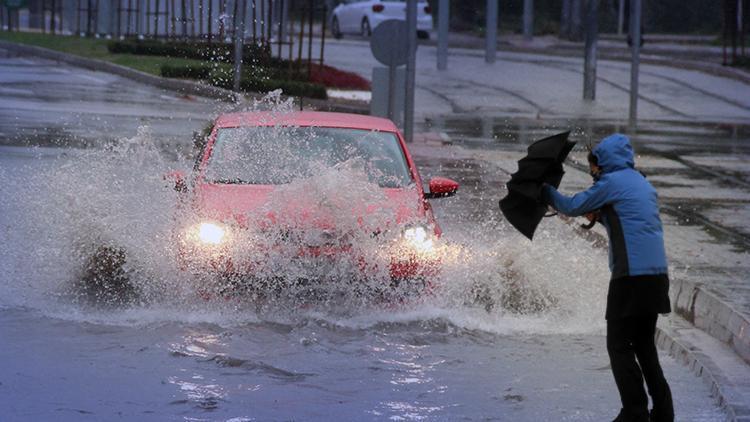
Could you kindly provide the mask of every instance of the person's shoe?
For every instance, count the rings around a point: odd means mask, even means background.
[[[655,408],[650,411],[649,418],[649,422],[674,422],[674,414],[673,409],[669,408],[670,409],[663,409]]]
[[[648,411],[637,414],[626,413],[625,409],[621,409],[619,414],[617,416],[612,422],[649,422],[649,416]]]
[[[650,422],[674,422],[674,411],[672,398],[670,388],[667,386],[663,397],[659,400],[654,402],[654,406],[650,413]]]

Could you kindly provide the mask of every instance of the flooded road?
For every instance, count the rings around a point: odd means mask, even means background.
[[[117,151],[3,147],[0,158],[3,204],[0,304],[0,405],[4,420],[108,420],[114,418],[146,420],[499,420],[532,421],[543,419],[596,421],[615,416],[620,405],[608,366],[603,333],[603,308],[607,278],[605,252],[585,241],[559,220],[547,221],[532,244],[519,236],[501,220],[495,206],[507,175],[484,162],[439,147],[413,146],[424,176],[441,174],[463,183],[461,193],[453,198],[433,201],[447,241],[464,251],[435,282],[439,288],[426,299],[392,307],[352,304],[339,307],[297,307],[279,301],[259,309],[245,302],[206,301],[190,290],[174,289],[183,277],[174,271],[159,235],[163,219],[170,211],[171,190],[159,179],[165,170],[184,167],[190,163],[171,161],[137,137],[127,148]],[[140,282],[151,286],[148,303],[121,309],[95,309],[76,301],[69,288],[80,272],[75,240],[106,234],[138,247]],[[701,381],[665,354],[661,358],[674,392],[679,421],[722,421],[724,416]],[[521,311],[503,298],[511,290],[525,298],[545,297],[549,306],[535,312]],[[485,288],[484,300],[477,301],[475,285]],[[121,184],[113,186],[107,172],[117,173]],[[92,178],[91,168],[108,177]],[[487,311],[487,296],[495,305]]]

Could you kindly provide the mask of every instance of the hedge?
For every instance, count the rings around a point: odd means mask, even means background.
[[[212,70],[212,66],[208,65],[175,65],[165,64],[160,67],[160,73],[162,77],[177,78],[184,78],[204,80],[210,77]]]
[[[150,40],[124,40],[122,41],[111,41],[106,45],[110,53],[117,54],[151,55],[225,62],[232,62],[234,57],[234,45],[223,43],[210,44],[203,42],[166,42]],[[246,43],[243,47],[243,62],[248,63],[264,64],[272,62],[269,47]]]
[[[245,73],[240,82],[240,90],[254,92],[267,92],[278,89],[281,89],[285,95],[292,96],[296,96],[320,99],[327,99],[327,92],[325,86],[318,84],[296,81],[250,77]],[[213,85],[228,89],[233,89],[233,79],[231,73],[225,73],[223,69],[217,70],[215,69],[211,74],[209,82]]]

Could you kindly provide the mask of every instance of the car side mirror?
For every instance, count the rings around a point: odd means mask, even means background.
[[[428,185],[429,189],[429,192],[425,192],[425,198],[430,199],[448,197],[455,195],[459,188],[459,184],[451,179],[440,177],[435,177],[430,180]]]
[[[184,172],[180,170],[175,170],[164,174],[163,179],[173,185],[173,189],[178,192],[187,192],[187,187],[186,176]]]

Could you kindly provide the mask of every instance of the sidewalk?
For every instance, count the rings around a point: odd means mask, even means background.
[[[448,69],[440,72],[436,68],[436,47],[421,44],[417,54],[416,122],[432,117],[450,115],[456,116],[520,118],[539,121],[553,119],[574,122],[594,121],[621,124],[626,122],[629,114],[630,62],[602,58],[598,60],[596,98],[593,102],[583,100],[583,70],[582,47],[558,48],[556,43],[548,47],[539,47],[543,55],[527,47],[513,48],[500,45],[495,64],[485,63],[483,49],[454,47],[449,50]],[[729,124],[750,125],[750,82],[701,72],[681,63],[673,63],[670,57],[663,56],[660,60],[667,61],[669,65],[643,63],[640,69],[638,115],[641,121],[661,122]],[[367,42],[358,36],[326,42],[326,62],[339,68],[355,72],[369,79],[374,67],[380,66],[371,55]],[[546,40],[538,37],[533,44],[542,45]],[[479,38],[473,37],[470,41],[475,44]],[[694,65],[701,61],[691,60]]]

